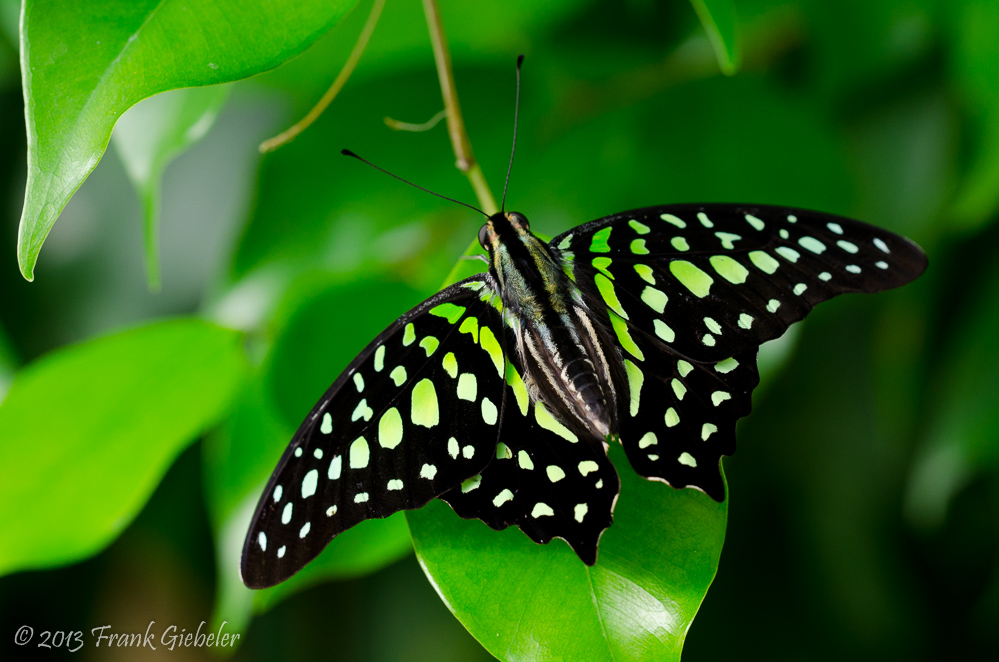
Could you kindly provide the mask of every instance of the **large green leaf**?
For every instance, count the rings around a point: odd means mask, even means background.
[[[5,471],[0,486],[0,501],[8,505],[0,511],[0,573],[65,564],[93,555],[113,540],[140,510],[174,458],[227,409],[244,375],[244,360],[237,333],[196,319],[179,319],[154,324],[55,351],[20,371],[0,409],[0,462]]]
[[[18,260],[24,277],[32,279],[38,253],[62,208],[99,161],[107,145],[113,125],[122,113],[140,100],[166,90],[230,82],[274,67],[305,49],[346,13],[356,0],[300,0],[296,1],[232,0],[119,0],[97,4],[58,0],[25,0],[21,29],[21,61],[29,151],[27,184],[18,240]]]
[[[143,206],[147,274],[150,288],[158,291],[160,285],[158,236],[161,184],[163,173],[171,160],[206,135],[215,121],[229,93],[231,85],[183,89],[166,92],[142,101],[123,115],[115,126],[112,139]]]
[[[727,75],[734,75],[739,69],[742,57],[735,10],[732,0],[690,0],[707,33],[722,72]]]
[[[977,140],[973,141],[971,170],[961,186],[955,201],[954,211],[961,225],[972,228],[992,217],[999,204],[999,86],[996,82],[999,77],[999,41],[995,29],[999,22],[999,4],[992,0],[961,0],[947,5],[954,15],[951,64],[958,89],[977,131]]]
[[[477,520],[462,520],[444,503],[436,500],[422,510],[407,512],[418,558],[438,593],[463,624],[492,654],[505,661],[578,660],[596,661],[679,660],[686,633],[715,575],[724,539],[728,501],[718,504],[702,493],[691,489],[679,490],[640,478],[630,469],[622,450],[616,446],[610,451],[622,482],[613,524],[601,538],[597,565],[586,567],[563,541],[556,540],[546,546],[536,545],[515,527],[498,533]]]

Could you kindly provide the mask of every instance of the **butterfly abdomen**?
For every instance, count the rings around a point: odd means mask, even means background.
[[[526,219],[516,214],[510,214],[514,219],[499,214],[490,219],[489,227],[493,230],[492,241],[488,248],[491,255],[492,273],[504,303],[504,313],[509,319],[509,346],[516,349],[515,363],[522,369],[534,400],[541,402],[559,421],[584,437],[601,441],[618,431],[617,405],[618,401],[614,367],[620,363],[609,334],[582,302],[583,297],[566,273],[559,253],[539,240],[526,227]]]

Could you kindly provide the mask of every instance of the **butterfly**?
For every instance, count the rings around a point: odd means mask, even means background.
[[[772,206],[728,204],[688,204],[651,207],[618,213],[575,227],[546,243],[532,233],[525,215],[505,211],[487,217],[478,237],[488,256],[488,271],[449,286],[403,315],[370,343],[340,375],[307,416],[281,458],[258,503],[242,552],[241,573],[245,585],[259,589],[285,580],[318,555],[335,536],[358,523],[442,499],[462,518],[478,518],[496,530],[515,525],[538,544],[562,537],[587,565],[596,563],[600,536],[611,524],[620,483],[606,450],[620,442],[633,471],[650,480],[699,489],[718,502],[726,498],[719,461],[736,450],[735,423],[750,412],[752,391],[759,381],[756,362],[759,345],[778,337],[819,303],[845,292],[876,292],[907,284],[926,270],[926,254],[910,240],[861,222],[819,212]]]

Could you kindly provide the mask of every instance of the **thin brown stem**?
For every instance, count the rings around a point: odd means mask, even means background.
[[[437,70],[440,82],[447,120],[448,132],[456,158],[456,167],[466,175],[475,192],[481,208],[488,214],[496,213],[498,208],[479,165],[476,160],[466,131],[455,85],[450,56],[438,6],[436,0],[423,0]]]
[[[375,0],[366,22],[344,66],[330,87],[316,105],[298,122],[280,134],[261,143],[258,148],[261,153],[270,152],[290,142],[311,125],[321,115],[343,88],[356,66],[377,24],[386,0]]]
[[[436,126],[447,114],[447,110],[443,109],[437,113],[429,120],[423,123],[412,123],[404,122],[388,117],[384,117],[384,123],[390,128],[397,131],[420,132],[428,131]]]

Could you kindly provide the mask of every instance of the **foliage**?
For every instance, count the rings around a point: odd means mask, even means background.
[[[537,547],[515,529],[496,533],[436,502],[421,511],[363,524],[337,539],[307,570],[279,587],[254,594],[239,583],[236,559],[259,490],[301,418],[354,354],[396,316],[437,289],[477,231],[479,217],[335,155],[342,146],[443,195],[476,202],[453,158],[444,123],[424,132],[392,132],[382,118],[421,123],[443,107],[422,8],[416,0],[389,1],[357,70],[325,114],[293,143],[260,157],[255,145],[302,116],[335,78],[364,22],[372,1],[350,2],[68,2],[33,0],[0,0],[0,165],[7,232],[0,234],[0,516],[0,624],[7,635],[21,626],[85,630],[109,622],[119,631],[141,631],[153,620],[191,629],[203,620],[244,633],[235,655],[252,659],[626,659],[803,658],[975,658],[995,649],[999,599],[999,418],[995,415],[999,283],[992,241],[999,239],[999,21],[992,0],[844,0],[676,0],[440,1],[468,135],[495,195],[505,175],[512,123],[514,58],[526,52],[518,145],[507,201],[548,235],[610,212],[666,202],[741,201],[802,206],[853,216],[910,236],[929,250],[930,270],[913,286],[874,297],[848,297],[822,306],[785,341],[764,348],[763,380],[726,471],[731,498],[719,506],[700,494],[641,481],[619,460],[624,490],[595,569],[582,567],[561,540]]]

